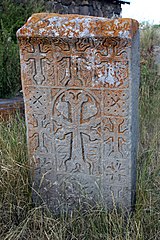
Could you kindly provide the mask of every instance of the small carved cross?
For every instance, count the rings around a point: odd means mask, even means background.
[[[25,55],[25,61],[29,61],[30,59],[34,61],[34,68],[35,74],[34,72],[33,78],[37,85],[38,83],[38,85],[42,84],[45,79],[44,72],[43,73],[43,68],[42,64],[43,60],[47,58],[47,60],[49,60],[48,57],[49,50],[45,51],[42,51],[41,46],[39,43],[38,45],[31,46],[33,47],[33,51],[31,52],[27,51]]]
[[[104,129],[106,137],[105,143],[110,144],[111,142],[111,148],[108,154],[108,156],[110,156],[114,155],[116,157],[123,157],[124,154],[122,150],[122,145],[125,144],[126,140],[125,137],[125,133],[126,133],[128,129],[127,128],[123,130],[121,128],[123,125],[125,120],[120,118],[116,118],[112,119],[113,118],[107,118],[107,123],[104,124]]]

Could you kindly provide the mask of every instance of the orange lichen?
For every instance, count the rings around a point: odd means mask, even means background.
[[[56,37],[65,38],[67,37],[72,38],[95,37],[111,36],[114,37],[127,38],[131,39],[134,35],[138,29],[139,23],[135,20],[126,18],[122,19],[123,18],[115,19],[109,19],[98,17],[85,16],[77,15],[64,15],[52,13],[51,14],[45,13],[37,13],[39,14],[34,14],[29,18],[27,22],[22,28],[17,31],[17,37]]]

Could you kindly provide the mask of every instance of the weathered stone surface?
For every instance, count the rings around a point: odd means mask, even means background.
[[[138,110],[139,64],[139,41],[138,24],[135,20],[129,19],[108,20],[104,18],[86,17],[75,15],[44,14],[34,14],[23,27],[17,32],[21,53],[21,64],[23,91],[25,99],[26,117],[28,133],[29,154],[33,165],[33,186],[41,195],[43,200],[54,210],[69,208],[71,209],[80,203],[100,201],[107,207],[112,207],[113,203],[129,208],[134,204],[135,196],[136,174],[136,156],[138,129],[138,122],[137,118]]]

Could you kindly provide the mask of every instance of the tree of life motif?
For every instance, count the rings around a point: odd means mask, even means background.
[[[95,147],[95,143],[98,147],[98,143],[100,138],[101,130],[99,114],[99,107],[95,98],[90,94],[81,90],[68,90],[60,93],[55,99],[53,109],[53,121],[54,133],[56,144],[56,152],[60,152],[60,155],[58,155],[57,160],[59,163],[59,170],[63,169],[67,172],[88,172],[92,175],[95,170],[99,155],[98,148],[95,148],[95,150],[92,154],[92,157],[86,154],[84,143],[87,137],[87,147],[91,149]]]

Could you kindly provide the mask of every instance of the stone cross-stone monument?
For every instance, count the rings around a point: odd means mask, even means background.
[[[64,15],[43,13],[33,15],[17,33],[21,54],[21,69],[25,106],[29,152],[33,170],[33,176],[34,202],[40,195],[42,201],[55,211],[68,208],[72,209],[80,204],[100,202],[107,208],[111,208],[113,204],[131,209],[134,204],[136,180],[136,161],[138,130],[138,99],[139,77],[139,34],[137,21],[130,19],[122,19],[110,20],[105,18],[74,15]]]

